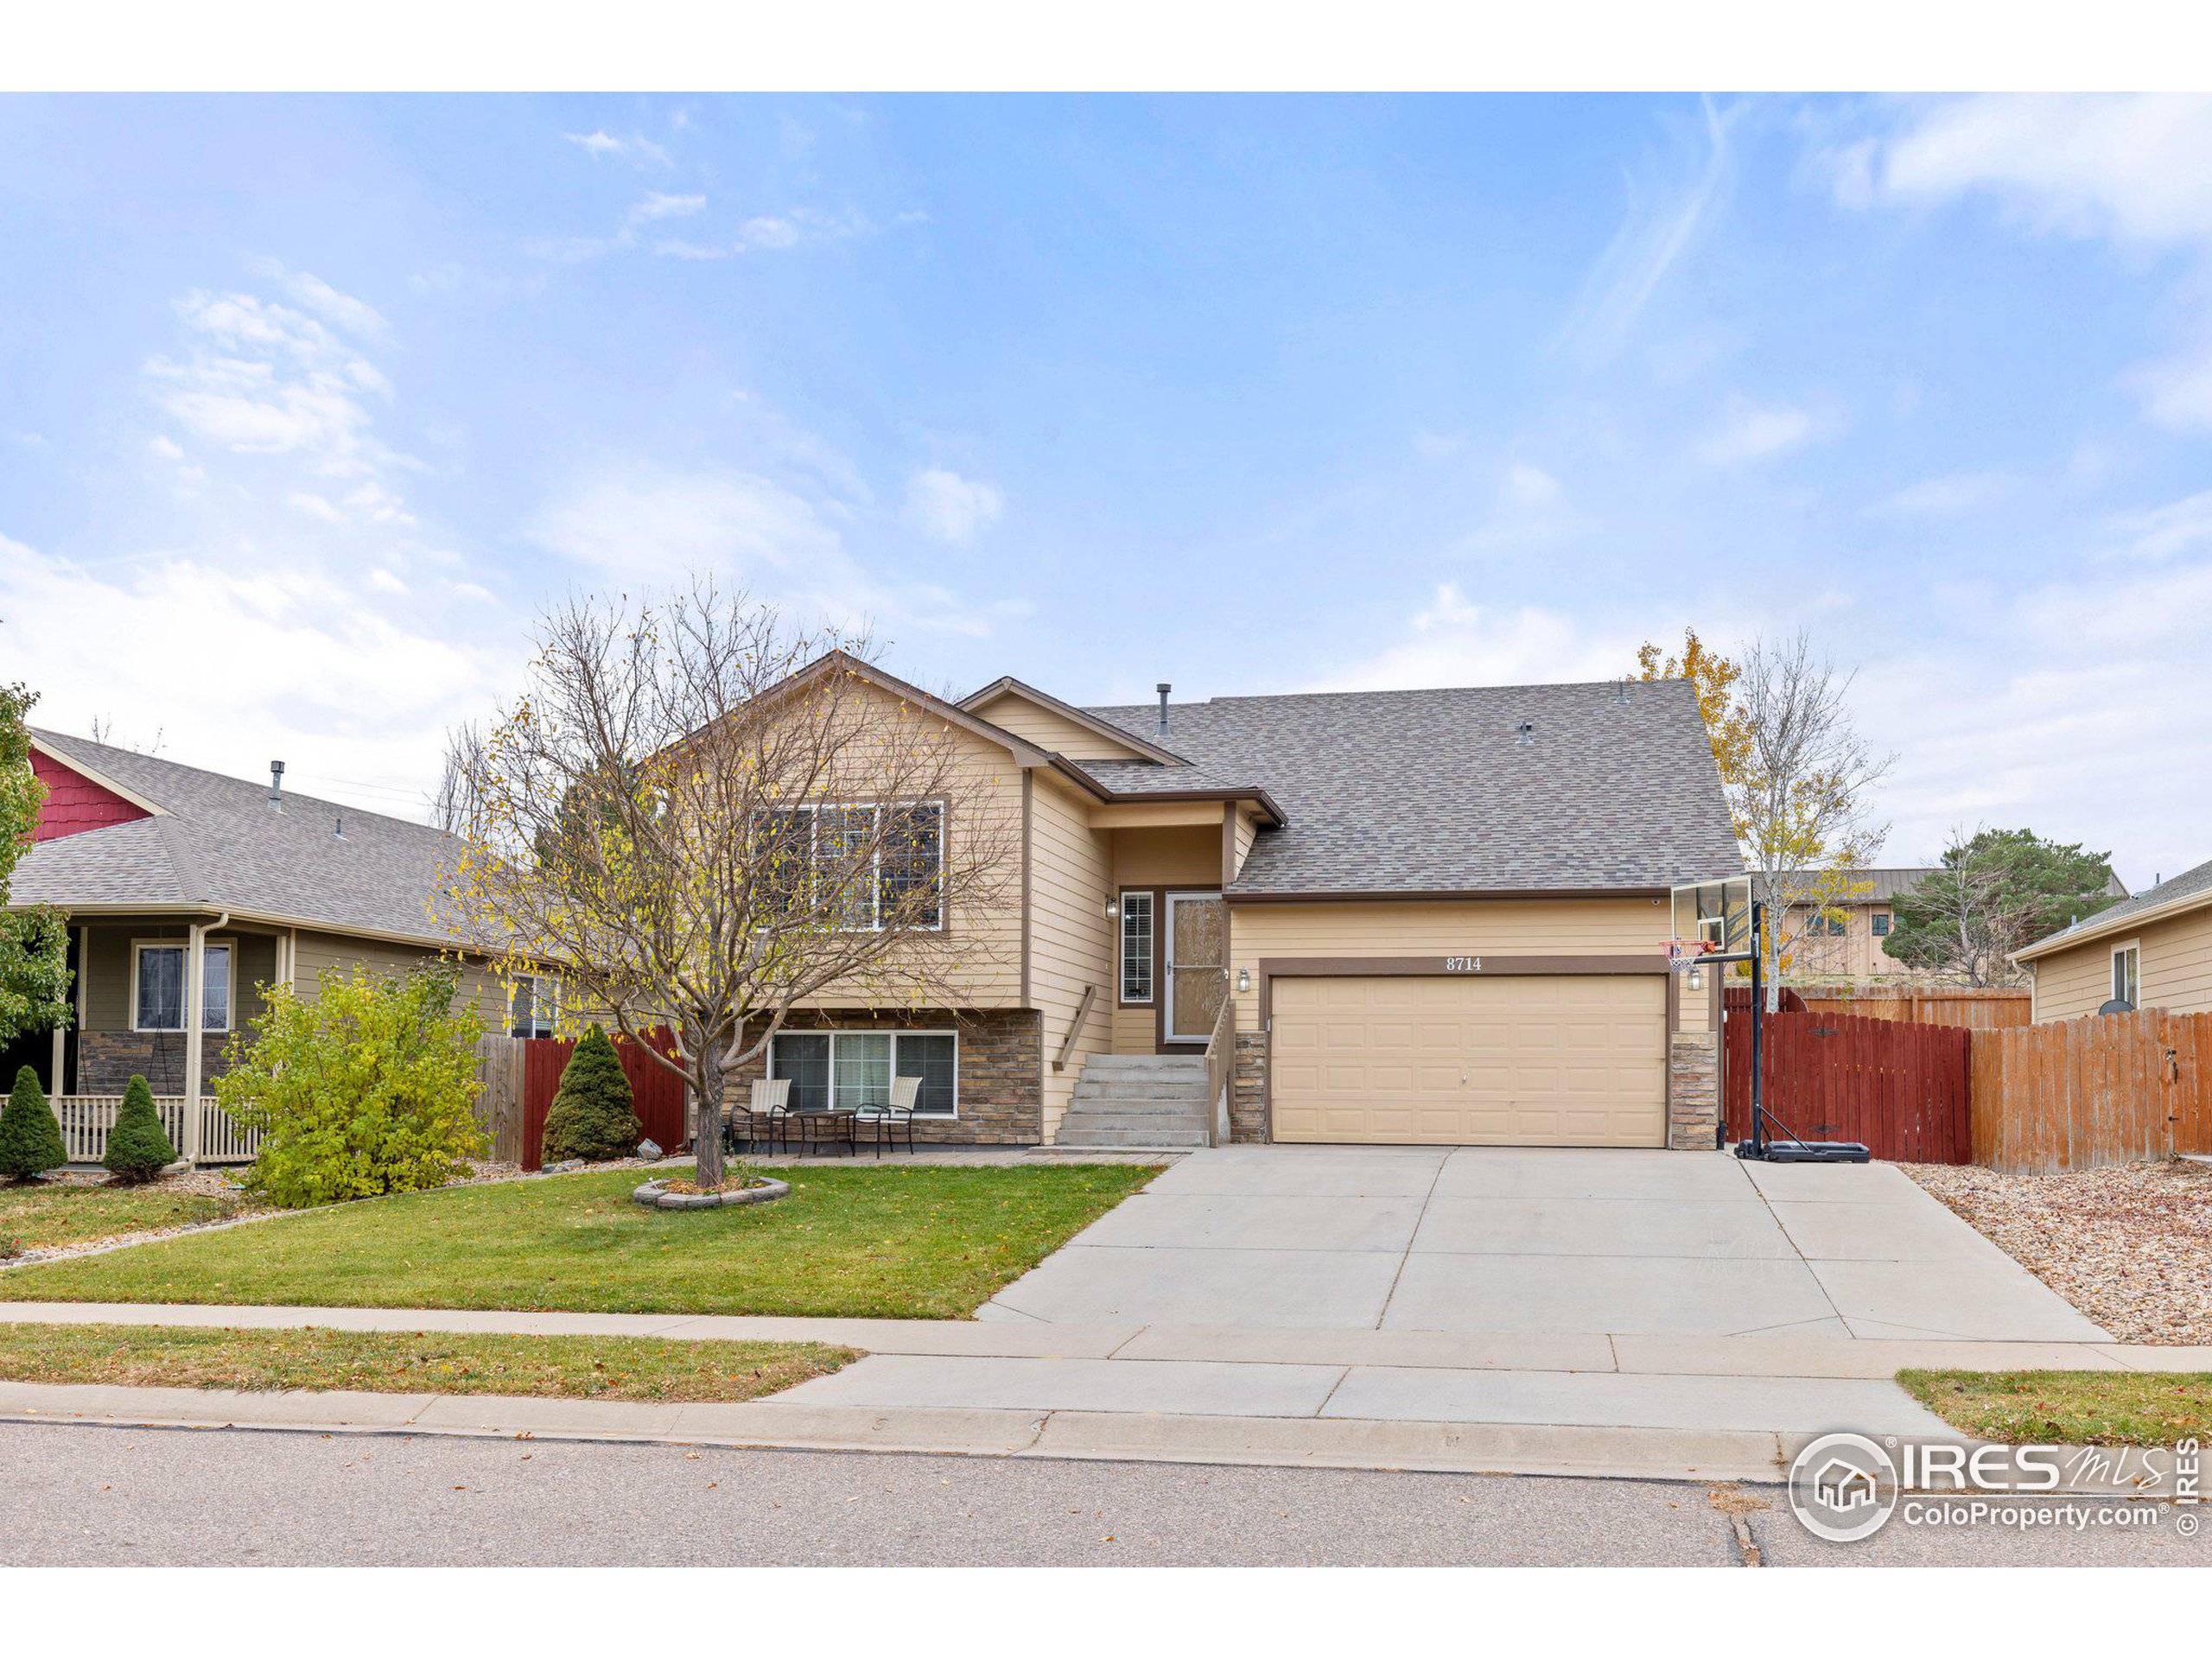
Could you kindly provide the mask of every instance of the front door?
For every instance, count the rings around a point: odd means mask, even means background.
[[[1167,987],[1164,1034],[1168,1042],[1205,1042],[1210,1039],[1226,992],[1228,935],[1226,906],[1218,894],[1211,893],[1167,893],[1167,926],[1166,931]]]

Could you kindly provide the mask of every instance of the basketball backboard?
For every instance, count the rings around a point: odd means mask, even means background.
[[[1751,950],[1751,879],[1747,875],[1737,875],[1675,886],[1672,890],[1672,939],[1680,944],[1702,943],[1707,948],[1705,955],[1727,957],[1747,957]]]

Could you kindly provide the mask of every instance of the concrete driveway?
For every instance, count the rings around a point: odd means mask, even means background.
[[[1465,1332],[2098,1341],[2105,1333],[1891,1166],[1764,1166],[1720,1154],[1631,1150],[1233,1147],[1199,1153],[1180,1162],[987,1304],[980,1318],[1060,1323]]]

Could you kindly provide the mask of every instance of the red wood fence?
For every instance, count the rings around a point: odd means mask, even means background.
[[[1971,1160],[1973,1144],[1969,1108],[1970,1047],[1974,1033],[1955,1028],[1806,1011],[1770,1014],[1762,1021],[1764,1103],[1772,1118],[1806,1140],[1860,1141],[1879,1159],[1960,1165]],[[1746,1011],[1726,1020],[1724,1079],[1729,1139],[1745,1139],[1751,1128],[1751,1020]]]
[[[2212,1013],[2178,1016],[2153,1010],[2050,1022],[2013,1030],[1975,1032],[1973,1039],[1974,1161],[2002,1170],[2026,1173],[2047,1173],[2189,1154],[2212,1154]]]
[[[2032,998],[2027,988],[1995,987],[1988,988],[1930,987],[1915,989],[1909,985],[1888,988],[1861,988],[1847,994],[1806,990],[1802,1005],[1815,1012],[1985,1030],[2025,1027],[2031,1022]]]
[[[671,1150],[689,1139],[685,1086],[679,1077],[628,1040],[617,1036],[615,1045],[633,1091],[633,1108],[642,1125],[644,1136]],[[576,1046],[573,1039],[535,1039],[518,1043],[523,1055],[520,1089],[521,1166],[531,1170],[541,1168],[544,1122],[562,1074]]]

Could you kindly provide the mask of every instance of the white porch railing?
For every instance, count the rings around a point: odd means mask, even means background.
[[[120,1095],[75,1095],[54,1096],[52,1103],[71,1164],[96,1164],[104,1159],[108,1135],[123,1102]],[[251,1163],[257,1152],[259,1134],[240,1128],[211,1096],[200,1100],[201,1136],[200,1162],[208,1165]],[[171,1142],[181,1155],[186,1147],[185,1119],[186,1102],[182,1096],[156,1096],[155,1105]]]

